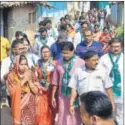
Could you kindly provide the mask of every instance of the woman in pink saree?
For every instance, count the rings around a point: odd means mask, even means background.
[[[52,118],[51,113],[51,111],[47,105],[48,103],[43,93],[46,92],[46,89],[41,86],[38,81],[36,77],[35,78],[35,73],[31,70],[29,69],[26,57],[22,55],[21,56],[17,56],[15,59],[14,67],[12,71],[8,74],[7,83],[8,88],[10,93],[11,98],[12,112],[12,116],[14,121],[14,125],[51,125]],[[42,114],[43,117],[44,115],[42,123],[39,120],[39,116],[40,118]],[[45,107],[42,109],[41,108]],[[41,109],[42,111],[41,113]]]

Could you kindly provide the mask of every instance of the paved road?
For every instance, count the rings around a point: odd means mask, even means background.
[[[13,125],[11,113],[11,111],[9,107],[3,107],[1,110],[0,108],[1,112],[1,117],[0,122],[1,120],[0,125]],[[54,124],[57,125],[57,124],[58,123]]]
[[[11,113],[11,111],[9,107],[3,107],[1,110],[0,108],[1,112],[1,121],[0,125],[13,125]]]

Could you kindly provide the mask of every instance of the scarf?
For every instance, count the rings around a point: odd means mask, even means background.
[[[33,54],[31,59],[33,64],[33,67],[35,67],[35,60],[33,56]]]
[[[44,40],[41,36],[40,38],[40,42],[44,45],[46,45],[48,41],[47,36]]]
[[[48,85],[50,85],[47,83],[47,77],[49,76],[47,75],[47,67],[50,65],[52,60],[51,58],[48,60],[48,64],[46,65],[43,62],[41,62],[41,66],[40,66],[41,67],[42,75],[44,77],[42,79],[41,82],[40,82],[42,86],[43,86],[45,87],[48,88],[49,86]],[[41,61],[42,61],[42,60]]]
[[[112,67],[110,74],[110,76],[113,80],[113,92],[115,95],[116,96],[121,96],[121,87],[119,85],[121,82],[121,77],[120,72],[118,68],[120,68],[118,66],[118,62],[120,58],[121,54],[121,53],[117,56],[116,61],[113,61],[113,56],[110,52],[109,54],[109,57],[113,66]]]
[[[62,80],[62,86],[61,91],[63,96],[70,96],[71,92],[71,90],[68,86],[69,81],[71,77],[70,72],[73,67],[74,61],[75,56],[73,56],[70,61],[68,67],[65,65],[67,64],[65,60],[63,60],[63,64],[64,72]]]
[[[70,96],[71,94],[71,90],[68,86],[69,81],[71,78],[70,72],[73,67],[74,63],[76,57],[73,55],[73,57],[72,57],[68,66],[67,68],[66,66],[66,62],[67,61],[63,60],[63,67],[65,72],[64,72],[62,80],[62,86],[61,91],[63,96]],[[79,105],[79,101],[78,97],[77,97],[74,102],[73,105],[76,107],[80,106]]]

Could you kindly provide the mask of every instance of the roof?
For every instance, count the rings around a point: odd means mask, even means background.
[[[0,6],[0,8],[4,8],[13,7],[18,7],[28,5],[33,5],[40,4],[44,6],[44,7],[53,8],[48,2],[36,1],[21,1],[17,2],[16,0],[16,2],[8,1],[9,2],[5,1],[1,1]]]

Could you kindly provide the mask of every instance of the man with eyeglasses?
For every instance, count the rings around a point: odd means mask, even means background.
[[[82,21],[84,22],[81,22],[81,28],[80,32],[81,36],[81,43],[84,39],[85,41],[84,31],[88,29],[89,29],[89,25],[86,21]]]
[[[112,38],[109,43],[110,47],[110,51],[106,54],[100,58],[100,64],[106,69],[107,73],[110,77],[112,79],[113,85],[113,91],[114,97],[116,108],[115,117],[118,123],[118,125],[123,125],[123,90],[124,92],[123,87],[123,58],[122,45],[122,41],[118,38]]]
[[[12,43],[11,48],[11,52],[10,56],[3,60],[1,64],[1,81],[4,85],[7,77],[7,75],[9,72],[13,67],[14,61],[14,57],[18,55],[25,55],[28,61],[28,64],[30,67],[31,68],[35,66],[39,58],[39,57],[32,53],[27,50],[29,50],[29,46],[30,44],[27,37],[23,35],[23,38],[14,40]],[[4,104],[8,106],[7,103],[7,102]],[[5,89],[4,90],[5,92]]]
[[[2,93],[1,98],[2,103],[1,104],[1,108],[4,106],[9,106],[6,97],[7,99],[6,86],[5,82],[7,75],[12,68],[14,62],[14,58],[16,55],[20,55],[23,51],[24,49],[23,42],[20,41],[22,40],[14,40],[11,46],[11,52],[10,56],[9,56],[2,61],[1,64],[1,95]]]
[[[77,45],[75,54],[81,58],[83,58],[84,57],[86,52],[90,50],[93,50],[97,52],[100,58],[103,54],[103,52],[102,47],[100,43],[93,40],[93,35],[91,30],[87,29],[84,31],[85,40],[81,42],[81,43]]]

